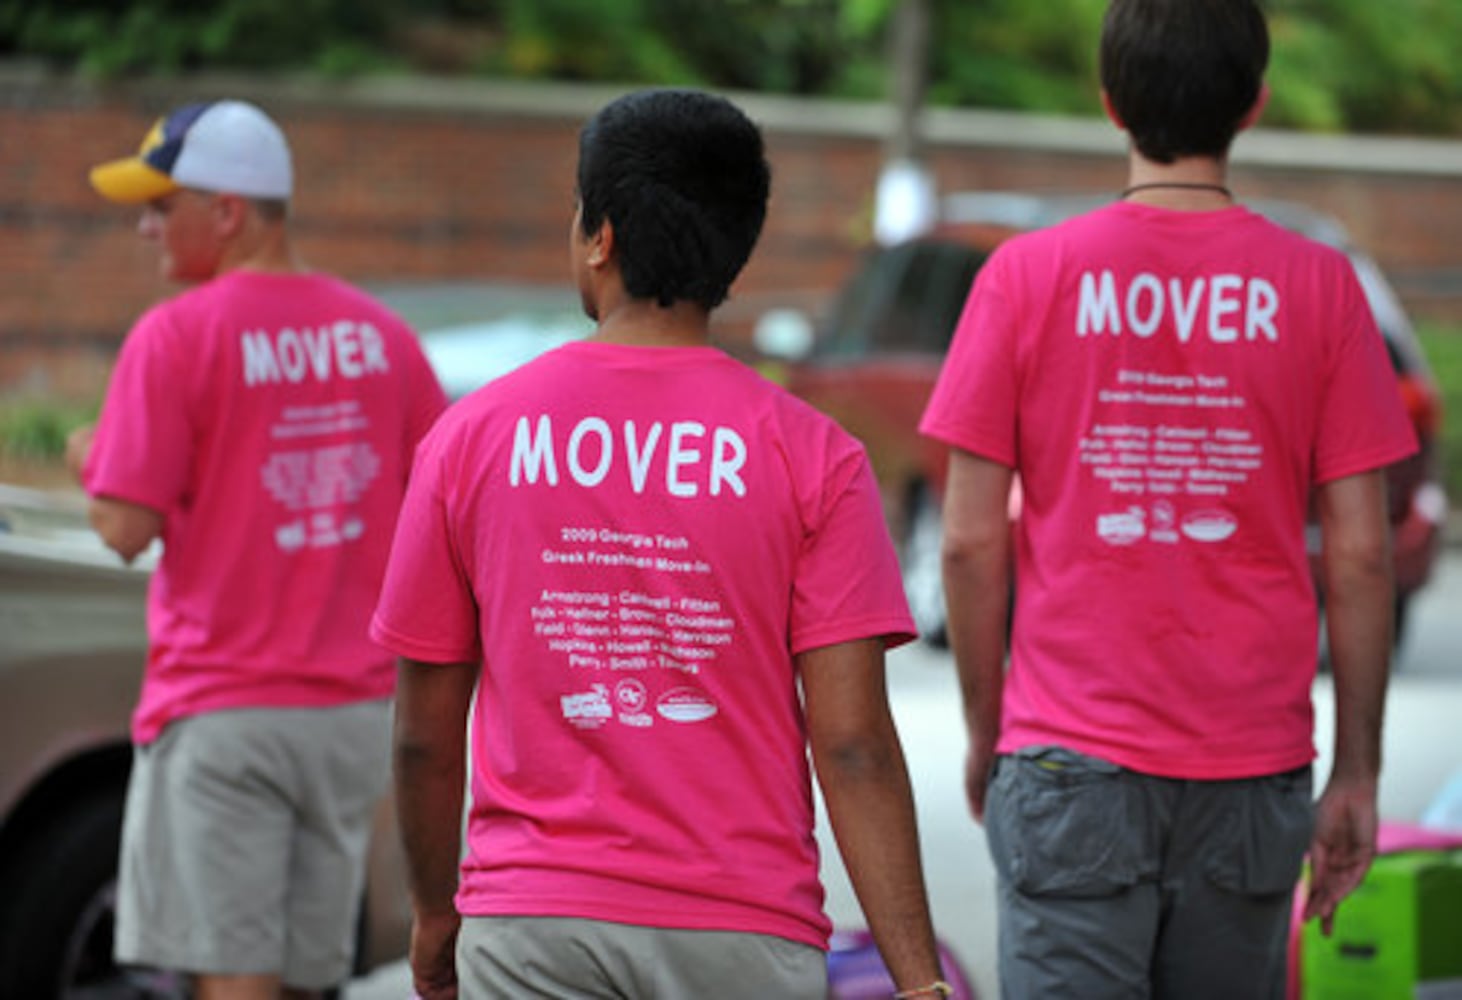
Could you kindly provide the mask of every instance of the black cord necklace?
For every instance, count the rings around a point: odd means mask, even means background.
[[[1231,190],[1226,186],[1210,183],[1184,182],[1151,182],[1131,186],[1123,190],[1120,197],[1124,200],[1134,193],[1145,190],[1156,189],[1173,189],[1204,190],[1217,192],[1232,200],[1233,196]]]

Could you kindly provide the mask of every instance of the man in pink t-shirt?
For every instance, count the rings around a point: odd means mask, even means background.
[[[1003,244],[978,275],[921,429],[953,447],[945,509],[945,573],[951,640],[962,679],[970,741],[966,786],[974,815],[985,822],[1000,881],[1001,977],[1006,996],[1280,997],[1291,892],[1307,848],[1314,866],[1305,913],[1325,920],[1364,874],[1374,849],[1380,725],[1390,646],[1392,604],[1383,467],[1415,449],[1383,344],[1347,258],[1283,230],[1233,202],[1224,177],[1232,137],[1260,113],[1269,40],[1261,13],[1251,1],[1114,0],[1104,23],[1100,66],[1109,113],[1132,137],[1129,187],[1112,206]],[[1324,536],[1323,581],[1337,704],[1335,765],[1317,809],[1310,802],[1317,611],[1304,540],[1311,498]],[[1012,540],[1016,598],[1007,677],[1004,660]],[[1024,501],[1012,539],[1005,500],[1018,472]]]
[[[884,689],[884,647],[911,639],[911,625],[865,452],[832,422],[707,344],[708,318],[747,259],[763,222],[770,180],[758,129],[727,101],[695,91],[641,91],[614,101],[581,133],[577,211],[570,238],[574,273],[596,335],[552,352],[461,401],[429,435],[419,452],[371,635],[403,657],[397,691],[396,792],[415,901],[413,979],[421,997],[825,997],[828,923],[823,911],[807,746],[849,871],[892,977],[909,998],[944,995],[922,879],[911,793]],[[459,847],[466,760],[471,762],[466,858]],[[470,750],[462,744],[471,703]]]
[[[136,156],[102,165],[90,175],[96,190],[113,201],[144,206],[139,233],[159,246],[163,277],[196,286],[146,311],[124,342],[97,425],[73,436],[69,458],[90,495],[91,520],[105,542],[129,562],[158,538],[163,547],[148,599],[149,653],[133,730],[136,753],[126,807],[116,921],[117,960],[193,974],[202,997],[302,995],[340,984],[349,973],[371,816],[385,789],[393,663],[366,635],[416,444],[446,403],[410,328],[359,290],[306,268],[291,248],[286,225],[293,167],[284,134],[258,107],[238,101],[216,101],[179,108],[158,122]]]

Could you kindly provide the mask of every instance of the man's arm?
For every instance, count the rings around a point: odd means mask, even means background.
[[[104,496],[90,498],[88,509],[90,523],[106,545],[117,553],[125,563],[130,563],[162,532],[163,520],[161,513],[149,507]],[[67,440],[65,452],[65,465],[81,486],[84,468],[92,448],[95,434],[95,424],[87,424],[72,431]]]
[[[90,522],[105,544],[119,555],[125,563],[131,563],[162,532],[163,518],[162,513],[145,506],[104,496],[96,496],[89,501],[88,510]]]
[[[798,655],[812,757],[840,854],[880,952],[899,990],[917,990],[942,978],[922,870],[913,797],[899,738],[887,703],[882,641],[870,639],[818,648]]]
[[[1331,777],[1317,805],[1315,833],[1311,848],[1311,882],[1304,917],[1320,916],[1325,934],[1329,933],[1336,907],[1362,880],[1374,856],[1378,823],[1377,792],[1381,753],[1381,733],[1394,623],[1394,592],[1384,477],[1380,470],[1332,481],[1319,487],[1317,497],[1322,539],[1322,570],[1335,705],[1335,745]]]
[[[458,995],[454,953],[460,919],[454,903],[461,853],[461,827],[466,775],[466,720],[479,667],[476,663],[432,664],[402,659],[398,668],[393,749],[394,793],[414,911],[410,958],[415,990],[423,1000],[452,1000]]]
[[[966,767],[966,793],[973,816],[983,823],[986,788],[999,733],[1010,594],[1010,528],[1008,506],[1013,473],[1010,468],[958,449],[952,449],[943,509],[943,576],[948,615],[948,633],[959,676],[969,745]]]

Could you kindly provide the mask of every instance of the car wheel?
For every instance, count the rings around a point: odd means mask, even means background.
[[[5,891],[0,900],[0,996],[94,1000],[156,1000],[186,996],[181,980],[170,975],[141,973],[117,968],[112,957],[116,872],[124,795],[121,789],[75,801],[33,833],[6,862]]]
[[[939,507],[927,489],[920,489],[915,493],[900,556],[903,583],[912,616],[922,638],[928,643],[939,648],[947,647],[947,615],[942,576],[942,523]]]

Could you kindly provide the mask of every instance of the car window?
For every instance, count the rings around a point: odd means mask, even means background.
[[[920,338],[920,346],[943,354],[947,351],[976,273],[985,260],[985,255],[968,247],[954,244],[941,244],[935,271],[930,284],[928,301],[925,313],[925,325]]]
[[[835,356],[847,356],[865,353],[878,330],[885,325],[889,307],[915,249],[914,244],[904,244],[873,251],[865,255],[856,274],[845,286],[832,311],[820,348],[821,352]]]
[[[835,306],[821,346],[822,353],[834,356],[855,356],[873,352],[945,352],[974,275],[985,257],[974,249],[957,244],[935,241],[916,241],[878,250],[866,256],[860,269],[847,286]]]

